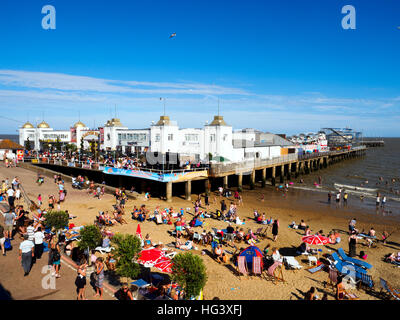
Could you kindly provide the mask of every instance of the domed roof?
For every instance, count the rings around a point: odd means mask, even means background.
[[[107,121],[106,126],[109,127],[123,127],[122,122],[121,124],[120,119],[116,118],[112,118],[112,119]]]
[[[48,124],[44,121],[43,121],[37,125],[37,128],[50,128],[49,124]]]
[[[25,129],[26,128],[34,128],[34,126],[28,121],[21,127]]]
[[[86,125],[80,121],[79,121],[74,124],[74,128],[75,128],[82,127],[80,128],[86,127]]]

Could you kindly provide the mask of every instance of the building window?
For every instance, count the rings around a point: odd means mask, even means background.
[[[210,142],[215,142],[216,139],[215,134],[211,134],[210,137]]]
[[[168,141],[172,141],[173,139],[173,134],[168,134]]]
[[[226,141],[228,136],[227,134],[224,134],[223,139],[223,141]]]
[[[196,134],[185,134],[185,141],[189,142],[194,141],[192,142],[197,142],[198,140],[198,135]]]
[[[155,141],[158,142],[160,141],[160,134],[156,134],[155,137]]]

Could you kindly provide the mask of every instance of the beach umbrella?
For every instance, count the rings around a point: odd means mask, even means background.
[[[137,262],[141,264],[146,267],[154,267],[158,269],[163,272],[170,273],[172,273],[172,260],[168,257],[165,256],[165,252],[161,250],[152,248],[154,249],[148,249],[142,250],[138,257]]]
[[[172,273],[172,265],[173,265],[172,261],[169,257],[163,256],[165,257],[161,257],[153,266],[162,272],[168,273]]]
[[[160,258],[165,256],[164,252],[163,251],[158,249],[153,248],[151,249],[145,249],[141,251],[137,260],[137,262],[145,266],[146,267],[152,267]]]
[[[329,243],[329,238],[321,235],[309,235],[311,236],[306,236],[302,237],[302,241],[308,244],[313,245],[325,245]],[[319,251],[318,253],[318,260],[319,258]]]
[[[142,241],[142,237],[140,224],[138,224],[136,232],[136,234]]]

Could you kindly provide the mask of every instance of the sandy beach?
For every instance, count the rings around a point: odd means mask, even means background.
[[[323,254],[328,254],[341,247],[348,253],[348,223],[351,218],[357,217],[357,229],[367,231],[373,226],[380,240],[383,229],[392,232],[399,226],[396,217],[375,215],[351,209],[351,204],[345,211],[325,204],[326,194],[308,196],[309,192],[290,189],[286,196],[270,187],[248,191],[245,186],[243,194],[244,205],[238,208],[239,217],[246,220],[245,231],[250,228],[254,231],[262,226],[251,220],[254,208],[281,222],[277,242],[272,242],[270,228],[267,237],[256,245],[262,250],[268,243],[284,252],[286,248],[296,247],[300,245],[304,231],[287,228],[292,221],[299,223],[302,218],[311,228],[313,233],[322,229],[325,235],[333,229],[341,230],[342,243],[323,247]],[[196,244],[197,250],[190,251],[201,256],[207,268],[208,280],[204,290],[205,299],[211,299],[215,297],[222,299],[267,300],[292,300],[302,299],[311,286],[315,286],[320,297],[326,291],[330,300],[334,299],[334,291],[324,287],[324,281],[328,281],[328,273],[323,271],[312,274],[305,270],[309,265],[301,256],[296,258],[303,267],[300,271],[284,270],[283,275],[286,282],[276,285],[271,282],[255,277],[238,277],[233,264],[221,265],[209,256],[200,254],[203,249],[210,251],[210,245],[206,248]],[[67,197],[61,208],[78,217],[71,221],[77,226],[93,223],[99,211],[110,210],[116,199],[110,194],[106,194],[99,200],[88,195],[86,191],[72,189],[71,184],[66,181]],[[394,287],[400,287],[399,268],[382,260],[386,254],[400,251],[400,231],[395,231],[385,246],[381,241],[376,248],[369,248],[358,242],[357,253],[363,250],[368,254],[367,262],[374,266],[368,272],[374,281],[376,291],[380,291],[379,277],[389,280]],[[45,183],[40,187],[35,184],[36,173],[22,168],[6,168],[1,164],[0,171],[0,179],[18,177],[30,198],[36,201],[39,192],[46,207],[48,195],[57,193],[57,186],[52,179],[45,177]],[[193,203],[174,196],[171,205],[159,199],[144,200],[143,194],[136,200],[129,200],[125,208],[127,225],[117,225],[109,228],[114,232],[135,234],[138,222],[131,219],[130,212],[134,205],[139,206],[145,204],[152,211],[157,207],[190,208],[193,213]],[[175,240],[167,233],[174,228],[169,225],[157,225],[153,222],[141,222],[142,235],[149,233],[153,242],[171,243]],[[353,290],[362,300],[378,299],[362,290]],[[226,222],[207,219],[209,227],[226,228]],[[210,196],[211,212],[218,208],[220,199],[216,197],[218,203],[213,203],[214,197]],[[242,249],[249,246],[243,243],[235,244]],[[261,192],[265,194],[265,202],[259,200]],[[192,202],[196,199],[197,195],[192,195]],[[186,220],[190,220],[190,215],[186,214]],[[1,274],[0,279],[7,275]],[[227,250],[234,250],[227,246]]]

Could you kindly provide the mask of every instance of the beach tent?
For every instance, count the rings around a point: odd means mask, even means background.
[[[239,256],[245,256],[248,268],[250,270],[252,269],[253,257],[263,257],[263,253],[262,252],[258,247],[254,246],[249,246],[241,252],[240,252]]]

